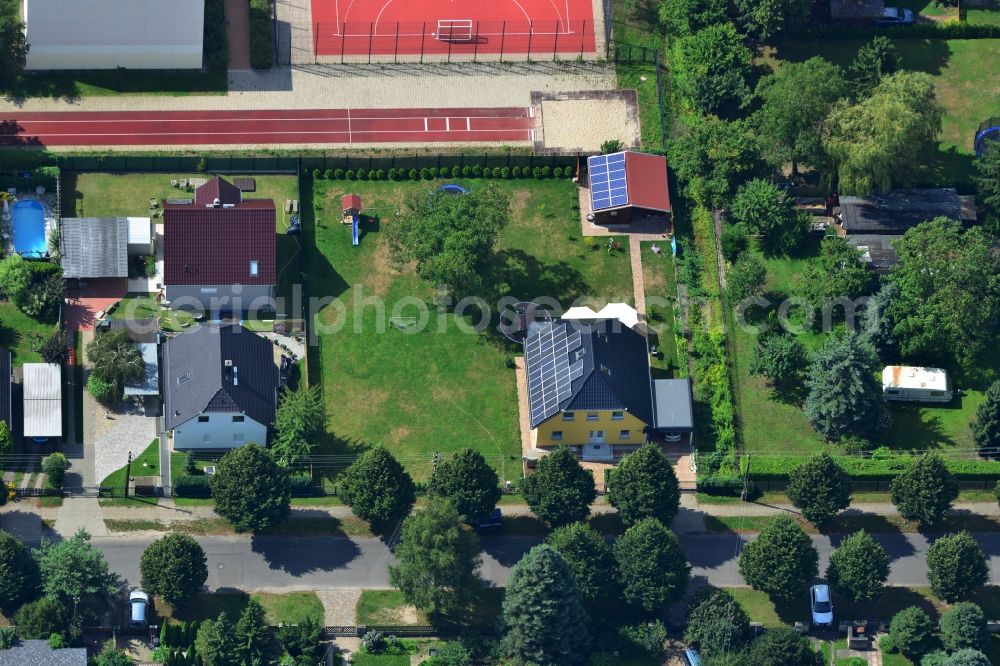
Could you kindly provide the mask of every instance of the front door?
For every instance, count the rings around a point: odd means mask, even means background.
[[[582,457],[584,461],[608,461],[613,459],[613,451],[611,446],[604,443],[605,432],[602,430],[590,430],[589,443],[583,447]]]
[[[590,430],[589,441],[591,443],[604,443],[605,431],[601,430]]]

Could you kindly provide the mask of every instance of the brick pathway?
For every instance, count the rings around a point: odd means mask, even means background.
[[[641,260],[641,253],[640,238],[636,235],[630,235],[629,240],[630,260],[631,266],[635,305],[635,309],[639,313],[640,319],[645,320],[646,316],[645,294],[644,277]]]
[[[233,70],[247,70],[251,69],[250,50],[250,17],[249,0],[224,0],[228,47],[228,69]]]
[[[356,608],[363,590],[358,588],[343,588],[331,590],[321,590],[316,593],[324,607],[324,626],[355,626],[357,621]]]
[[[520,355],[515,358],[515,368],[518,403],[519,427],[521,436],[522,456],[528,456],[533,449],[531,438],[530,416],[528,406],[527,387],[526,380],[525,363],[523,355]]]

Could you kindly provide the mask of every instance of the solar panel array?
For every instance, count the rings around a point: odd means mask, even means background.
[[[526,370],[531,420],[532,425],[537,425],[559,411],[561,402],[572,396],[571,382],[582,375],[584,368],[582,359],[571,362],[570,353],[582,346],[581,332],[572,330],[564,324],[553,324],[527,340],[525,347]]]
[[[625,163],[625,152],[606,155],[592,156],[588,158],[588,168],[590,179],[592,206],[593,210],[599,210],[627,205],[629,202]]]

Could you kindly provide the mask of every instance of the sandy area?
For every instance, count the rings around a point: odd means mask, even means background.
[[[639,129],[636,123],[629,120],[626,102],[622,99],[606,100],[546,100],[542,102],[542,116],[544,143],[546,148],[570,151],[598,151],[602,143],[608,140],[617,139],[630,146],[638,135]]]

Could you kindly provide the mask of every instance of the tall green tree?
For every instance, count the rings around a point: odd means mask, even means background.
[[[727,295],[731,302],[738,303],[744,299],[759,294],[765,285],[767,277],[766,268],[761,260],[757,256],[750,254],[745,254],[737,259],[726,273],[727,285]]]
[[[732,23],[725,22],[710,25],[676,41],[673,48],[671,59],[676,91],[693,105],[701,114],[727,116],[732,115],[749,101],[751,94],[747,81],[752,69],[752,52],[745,46],[743,38]]]
[[[805,414],[816,429],[829,440],[836,440],[849,435],[864,437],[873,433],[883,425],[887,414],[881,383],[875,375],[879,361],[871,348],[863,343],[856,334],[831,337],[814,356],[806,377],[807,396],[804,403]]]
[[[92,620],[98,619],[110,605],[111,596],[118,592],[120,585],[119,577],[111,570],[102,553],[90,543],[91,536],[81,527],[71,538],[55,543],[43,540],[40,548],[33,551],[42,577],[42,586],[44,594],[57,600],[67,608],[76,610],[75,614],[77,618]]]
[[[813,3],[811,0],[735,0],[740,16],[740,23],[749,34],[761,40],[766,40],[782,32],[793,31],[797,28],[801,27],[810,16]]]
[[[687,131],[674,139],[668,147],[670,163],[685,194],[701,205],[712,208],[727,206],[738,186],[749,179],[764,172],[765,168],[759,152],[758,140],[755,131],[748,120],[726,121],[713,116],[694,119],[687,127]]]
[[[738,651],[750,641],[751,635],[749,618],[744,610],[727,590],[709,588],[696,594],[689,605],[684,642],[696,645],[703,656],[711,658]]]
[[[264,608],[257,600],[251,598],[243,609],[234,629],[238,652],[241,664],[268,664],[275,651],[275,638],[273,630],[268,622]]]
[[[25,65],[25,59],[29,49],[25,32],[25,24],[21,21],[20,10],[20,3],[16,0],[1,0],[0,5],[0,86],[6,87],[11,86],[16,82]]]
[[[145,591],[161,597],[166,603],[175,608],[189,602],[203,587],[207,578],[207,558],[201,545],[190,535],[179,533],[171,533],[155,541],[145,549],[140,559],[141,584]]]
[[[796,522],[783,514],[765,526],[756,539],[745,545],[739,557],[739,569],[747,583],[755,589],[765,592],[774,600],[789,601],[801,595],[807,586],[818,573],[818,554],[810,539]]]
[[[502,495],[499,478],[496,472],[487,462],[481,453],[470,447],[460,451],[449,459],[441,462],[434,469],[428,486],[429,494],[449,499],[454,505],[463,519],[473,523],[489,516],[495,508]]]
[[[752,664],[756,666],[821,666],[826,663],[821,654],[814,650],[811,641],[791,627],[786,626],[767,630],[753,642],[747,654],[746,661],[737,663]]]
[[[109,641],[95,658],[95,666],[133,666],[136,662],[125,650],[117,648],[113,641]]]
[[[431,614],[452,613],[460,610],[472,602],[483,583],[476,572],[481,563],[479,539],[476,534],[462,525],[459,513],[448,500],[435,498],[424,508],[407,517],[403,524],[401,538],[394,552],[398,563],[389,567],[390,583],[399,588],[407,602]]]
[[[894,245],[899,258],[889,277],[899,290],[899,296],[890,306],[890,315],[895,323],[895,334],[904,357],[971,369],[976,367],[978,357],[994,340],[990,325],[1000,314],[1000,260],[992,250],[993,239],[979,226],[964,231],[957,221],[939,217],[909,229]]]
[[[658,18],[661,25],[665,30],[669,39],[675,39],[698,31],[706,27],[726,21],[730,4],[729,0],[661,0],[658,9]]]
[[[800,63],[784,63],[774,73],[763,78],[757,86],[756,95],[761,99],[761,107],[754,117],[761,142],[762,153],[771,165],[778,169],[790,163],[795,174],[800,163],[819,168],[826,164],[827,158],[821,139],[823,125],[835,102],[848,96],[848,86],[841,68],[820,57],[814,57]]]
[[[889,574],[890,560],[886,550],[862,529],[846,538],[836,548],[831,555],[827,571],[827,578],[835,592],[853,601],[875,601],[880,597]]]
[[[437,285],[445,285],[454,296],[478,295],[489,282],[484,281],[491,267],[495,245],[500,233],[506,225],[510,212],[509,198],[498,188],[488,184],[459,197],[449,195],[436,189],[414,191],[405,198],[401,212],[383,231],[393,263],[399,268],[416,261],[417,273],[424,279]]]
[[[801,245],[808,232],[808,222],[796,211],[793,199],[780,190],[773,183],[760,179],[754,179],[740,187],[733,199],[730,212],[733,218],[752,233],[760,236],[765,250],[770,254],[787,254]]]
[[[826,122],[827,132],[824,139],[824,147],[836,166],[840,192],[848,194],[865,195],[890,189],[894,186],[913,182],[928,153],[935,148],[935,142],[941,128],[942,110],[937,100],[931,78],[926,73],[902,71],[885,78],[873,91],[871,96],[854,104],[843,101],[834,106]]]
[[[665,525],[669,525],[677,513],[680,501],[680,487],[672,465],[658,445],[650,443],[623,458],[614,472],[608,495],[609,502],[616,508],[625,525],[632,525],[646,518],[657,518]]]
[[[750,375],[766,377],[771,384],[778,387],[784,387],[796,383],[809,361],[808,352],[796,336],[778,332],[765,332],[759,336],[757,345],[751,353],[748,365]]]
[[[600,609],[607,600],[613,597],[616,590],[615,577],[616,564],[611,548],[601,534],[585,523],[580,522],[558,528],[551,532],[545,542],[559,553],[572,573],[581,599],[586,606],[594,611]]]
[[[824,238],[821,244],[819,257],[808,264],[802,281],[803,285],[801,290],[804,297],[810,301],[814,307],[821,308],[828,302],[835,307],[840,300],[852,301],[869,292],[874,276],[862,259],[862,253],[841,237]]]
[[[894,43],[887,37],[883,35],[877,35],[868,43],[862,46],[858,51],[849,69],[853,79],[856,95],[860,97],[867,97],[884,78],[896,72],[900,69],[901,60]]]
[[[215,502],[215,512],[230,521],[237,532],[256,532],[265,531],[285,521],[289,516],[291,492],[288,470],[277,463],[269,451],[253,442],[226,452],[216,465],[216,473],[210,477],[210,486]]]
[[[818,56],[802,62],[783,63],[774,73],[764,77],[757,86],[757,96],[761,101],[760,109],[754,117],[761,140],[761,149],[770,165],[780,169],[786,164],[792,164],[792,173],[796,173],[801,163],[817,168],[826,164],[827,159],[822,140],[823,124],[837,100],[847,97],[848,86],[841,68]]]
[[[894,615],[890,623],[889,634],[894,646],[907,656],[918,656],[927,650],[930,643],[933,626],[929,617],[923,609],[915,606],[911,606],[901,610]]]
[[[97,336],[87,347],[87,357],[93,365],[92,373],[101,379],[116,386],[120,390],[125,384],[138,381],[144,376],[145,366],[138,348],[131,340],[127,329],[121,328],[108,331]]]
[[[302,383],[294,390],[286,389],[282,392],[280,401],[276,411],[274,427],[275,432],[271,450],[281,464],[288,466],[311,454],[319,440],[324,436],[327,419],[326,407],[317,385],[310,387]]]
[[[571,571],[558,553],[548,545],[541,545],[533,548],[515,565],[507,582],[502,607],[502,620],[505,635],[501,644],[505,655],[522,663],[575,665],[586,663],[591,642],[589,623]]]
[[[9,253],[0,262],[0,291],[15,303],[21,302],[25,295],[30,289],[33,279],[33,273],[30,264],[19,253]]]
[[[1000,379],[990,385],[985,394],[984,400],[977,408],[976,415],[970,426],[974,440],[980,449],[1000,449]]]
[[[793,504],[802,511],[802,515],[813,524],[820,525],[827,523],[841,511],[850,505],[852,484],[845,470],[826,452],[822,452],[795,468],[790,474],[787,492]]]
[[[237,666],[241,664],[242,649],[233,624],[224,611],[219,614],[216,620],[206,620],[200,626],[195,642],[195,648],[202,661],[204,666]]]
[[[387,449],[381,446],[376,446],[363,453],[344,473],[340,479],[340,497],[352,510],[359,517],[377,527],[384,527],[404,517],[410,510],[415,500],[415,487],[409,475]]]
[[[985,208],[992,227],[996,230],[1000,224],[1000,142],[994,141],[989,144],[985,154],[973,162],[976,172],[973,178],[977,192],[977,202]]]
[[[898,345],[895,335],[896,322],[892,312],[892,307],[900,295],[899,287],[893,281],[885,281],[875,293],[871,296],[866,305],[861,311],[860,326],[860,338],[863,343],[872,347],[879,358],[884,360],[896,357],[898,353]]]
[[[953,651],[970,648],[975,649],[981,649],[987,644],[989,637],[986,618],[982,608],[977,604],[970,602],[963,602],[954,605],[942,614],[940,620],[941,639],[946,650]]]
[[[590,505],[596,497],[596,491],[591,473],[583,469],[571,451],[565,447],[560,447],[538,461],[536,471],[523,480],[522,489],[528,505],[538,518],[553,528],[584,520],[589,514]]]
[[[933,594],[943,600],[953,602],[972,591],[986,584],[989,579],[989,569],[984,551],[975,539],[966,531],[939,537],[930,547],[927,552],[928,576]]]
[[[629,603],[636,605],[650,613],[670,601],[677,601],[683,597],[690,579],[690,567],[687,562],[684,551],[676,535],[655,518],[646,518],[629,527],[613,546],[623,598]]]
[[[916,521],[924,525],[932,525],[939,522],[947,514],[958,495],[958,487],[952,475],[948,470],[943,459],[939,455],[926,453],[912,460],[891,482],[890,486],[892,502],[896,507],[900,515],[907,520]]]
[[[8,617],[23,604],[39,596],[41,589],[41,580],[39,568],[28,549],[20,539],[5,531],[0,531],[0,607]],[[0,488],[0,492],[6,493],[6,488]]]

